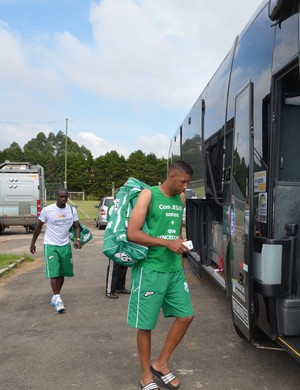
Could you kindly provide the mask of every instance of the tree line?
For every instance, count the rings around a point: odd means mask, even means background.
[[[165,180],[167,169],[167,159],[163,158],[157,158],[155,154],[145,154],[140,150],[131,153],[127,159],[116,151],[109,152],[104,155],[94,158],[89,150],[85,146],[80,146],[68,136],[66,141],[66,135],[60,130],[56,135],[52,132],[47,136],[42,132],[38,133],[36,137],[27,142],[22,149],[17,142],[13,142],[9,147],[0,152],[0,162],[10,161],[15,162],[28,162],[41,165],[44,169],[46,188],[52,184],[63,184],[65,180],[65,150],[67,141],[67,186],[69,191],[76,192],[84,191],[86,199],[99,199],[104,196],[112,194],[112,186],[118,188],[123,185],[129,177],[134,177],[145,182],[150,185],[155,185]]]

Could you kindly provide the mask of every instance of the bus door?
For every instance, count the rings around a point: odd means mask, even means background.
[[[277,333],[279,337],[279,342],[300,361],[300,239],[299,235],[300,223],[300,129],[300,84],[299,80],[300,74],[299,64],[297,63],[282,73],[274,83],[273,117],[272,128],[275,138],[273,149],[274,176],[272,193],[273,197],[271,204],[272,209],[268,213],[269,223],[272,228],[272,237],[283,242],[282,244],[283,249],[278,261],[278,281],[273,290],[273,294],[276,303],[277,315]],[[286,240],[289,251],[285,254],[283,244]]]
[[[249,254],[251,250],[251,240],[249,240],[249,234],[252,228],[252,222],[250,217],[253,206],[253,98],[253,83],[249,81],[236,97],[235,104],[234,145],[232,183],[232,188],[230,197],[227,201],[226,219],[229,230],[229,244],[228,249],[231,268],[232,297],[232,309],[233,321],[235,328],[240,335],[252,340],[253,315],[252,290],[251,267],[249,260]]]

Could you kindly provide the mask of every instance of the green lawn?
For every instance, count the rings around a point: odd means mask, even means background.
[[[99,201],[95,200],[90,200],[84,201],[80,200],[76,201],[72,201],[71,203],[70,199],[68,203],[70,205],[74,204],[74,205],[78,206],[77,209],[78,215],[81,222],[87,224],[88,222],[93,223],[93,220],[96,218],[97,210],[94,206],[99,204]]]
[[[97,208],[94,206],[99,204],[99,200],[84,200],[86,201],[80,200],[72,200],[72,202],[69,198],[68,203],[70,206],[73,205],[77,206],[77,210],[79,217],[80,221],[84,223],[84,221],[90,221],[92,222],[96,217],[97,212]],[[46,204],[47,206],[51,204],[55,203],[55,200],[48,200]]]
[[[21,257],[25,257],[25,261],[33,261],[33,258],[30,257],[26,255],[22,256],[13,254],[0,254],[0,269],[3,268],[4,268],[10,264],[14,263],[15,261],[20,259]]]

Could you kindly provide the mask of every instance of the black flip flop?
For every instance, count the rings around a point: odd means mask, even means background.
[[[140,387],[141,385],[141,390],[160,390],[160,389],[156,383],[154,382],[148,383],[148,384],[144,386],[141,381]]]
[[[177,389],[181,386],[180,385],[179,383],[177,386],[172,385],[170,382],[177,378],[176,377],[172,372],[171,372],[167,374],[164,375],[164,374],[160,372],[155,370],[151,364],[150,368],[151,372],[163,382],[165,386],[169,388],[170,389]]]

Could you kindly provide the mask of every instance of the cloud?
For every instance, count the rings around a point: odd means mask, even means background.
[[[146,154],[154,153],[158,158],[165,157],[167,157],[170,143],[170,140],[166,135],[162,134],[156,134],[158,135],[148,136],[142,136],[138,137],[137,144],[140,150],[141,150]]]
[[[179,0],[103,0],[92,4],[90,10],[90,20],[94,41],[88,46],[69,33],[55,34],[54,53],[53,60],[56,66],[70,83],[94,94],[115,101],[128,102],[132,104],[154,102],[168,108],[182,109],[183,102],[187,102],[189,106],[194,102],[230,49],[236,36],[241,30],[249,17],[249,5],[234,0],[213,2],[206,0],[190,0],[187,4]]]
[[[7,146],[15,140],[27,142],[40,131],[57,131],[49,126],[38,127],[33,125],[23,126],[22,121],[50,121],[68,117],[90,130],[78,133],[79,139],[96,157],[113,149],[126,156],[137,149],[162,154],[166,157],[172,133],[181,123],[174,124],[174,118],[184,118],[231,47],[235,37],[242,29],[253,11],[254,3],[260,4],[260,0],[243,1],[237,0],[222,1],[192,0],[185,2],[181,0],[104,0],[90,2],[89,19],[92,41],[82,40],[79,25],[71,31],[57,32],[55,25],[38,34],[32,30],[29,39],[20,31],[13,31],[7,22],[0,23],[0,49],[3,54],[0,64],[1,99],[0,120],[20,121],[19,126],[0,125],[0,136]],[[154,114],[159,113],[169,125],[153,127],[149,124]],[[152,112],[146,109],[151,106],[158,107]],[[162,135],[162,127],[170,129]],[[139,129],[144,129],[142,137]]]
[[[130,154],[130,150],[120,144],[117,144],[100,137],[93,133],[89,132],[79,132],[76,142],[80,144],[84,144],[91,152],[94,158],[104,155],[109,152],[113,150],[117,151],[119,155],[123,155],[127,158]]]
[[[98,157],[113,150],[117,151],[119,155],[123,155],[126,159],[134,151],[138,150],[142,150],[146,154],[154,153],[158,158],[165,157],[167,156],[169,147],[169,143],[170,141],[168,137],[162,134],[155,135],[151,136],[141,136],[137,138],[136,143],[136,150],[131,150],[121,143],[117,144],[113,142],[107,140],[92,133],[88,132],[81,132],[75,137],[80,146],[80,144],[84,144],[91,152],[94,158]],[[126,135],[123,137],[126,138]]]

